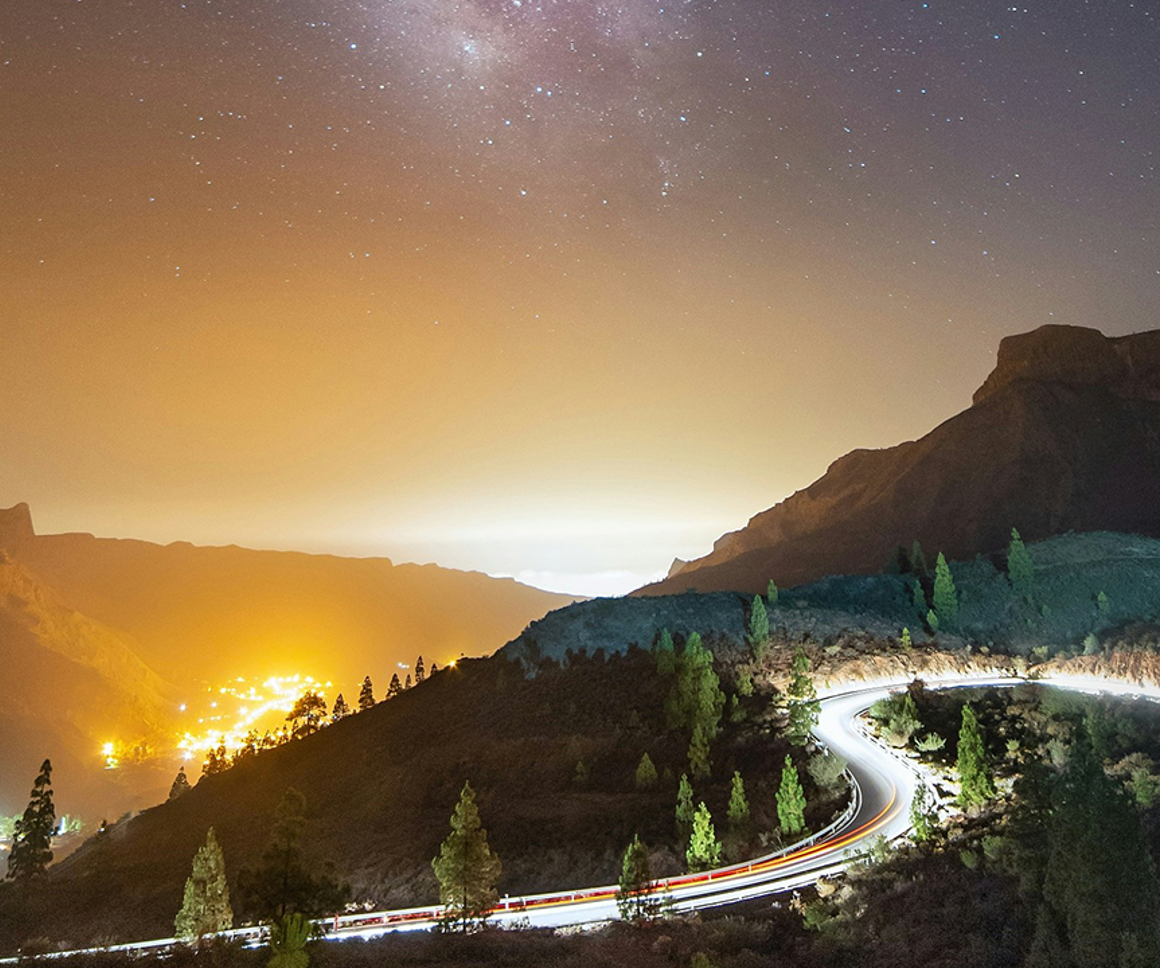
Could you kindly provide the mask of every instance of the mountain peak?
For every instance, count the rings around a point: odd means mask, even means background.
[[[1147,331],[1117,338],[1108,337],[1096,329],[1076,326],[1049,324],[1029,332],[1006,337],[1000,342],[996,367],[973,396],[973,403],[978,404],[1018,381],[1029,381],[1080,386],[1101,386],[1120,397],[1160,401],[1160,330]]]
[[[0,549],[12,550],[35,536],[29,504],[25,503],[17,503],[12,508],[0,509]]]

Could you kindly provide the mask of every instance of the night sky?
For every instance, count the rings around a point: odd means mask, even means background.
[[[846,450],[914,438],[963,407],[991,367],[999,338],[1049,322],[1081,323],[1115,335],[1160,325],[1160,4],[1058,0],[1014,6],[982,0],[644,0],[622,3],[534,0],[5,0],[0,12],[0,505],[29,500],[39,529],[371,554],[477,568],[579,592],[629,589],[812,480]]]

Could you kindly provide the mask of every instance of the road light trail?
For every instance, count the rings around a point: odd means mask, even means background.
[[[908,833],[910,805],[919,783],[924,782],[915,764],[872,737],[858,724],[861,716],[875,702],[909,685],[910,677],[822,691],[815,740],[847,761],[853,799],[845,814],[820,833],[786,849],[729,867],[657,880],[653,891],[680,913],[796,890],[843,871],[875,838],[894,840]],[[616,885],[507,898],[489,913],[489,921],[506,926],[560,927],[597,924],[617,919]],[[444,914],[440,905],[347,915],[320,921],[330,939],[371,939],[390,932],[432,929]],[[1108,693],[1130,699],[1160,700],[1160,687],[1093,677],[1061,676],[1042,679],[1043,684],[1090,693]],[[1010,686],[1026,680],[993,674],[961,675],[924,679],[927,688]],[[176,938],[57,953],[48,957],[104,951],[146,952],[182,944]],[[222,932],[220,936],[259,944],[264,929],[252,926]],[[0,964],[14,963],[19,959],[5,958]]]

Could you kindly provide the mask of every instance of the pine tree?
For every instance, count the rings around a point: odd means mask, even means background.
[[[699,723],[694,727],[688,750],[688,756],[690,771],[695,778],[702,779],[708,778],[711,774],[710,744],[704,727]]]
[[[338,883],[324,871],[319,872],[306,853],[303,843],[307,829],[305,797],[295,788],[288,788],[276,809],[270,834],[258,868],[246,868],[239,872],[238,880],[243,906],[250,917],[264,924],[283,925],[291,915],[298,913],[310,918],[332,913],[343,906],[349,893],[347,887]]]
[[[1041,894],[1054,915],[1071,957],[1071,964],[1085,968],[1119,968],[1123,956],[1145,955],[1144,964],[1155,965],[1160,957],[1160,938],[1156,937],[1160,908],[1160,887],[1138,814],[1121,785],[1107,776],[1084,729],[1071,747],[1066,768],[1053,794],[1048,837],[1049,852]],[[1134,933],[1135,939],[1125,947],[1124,938]]]
[[[286,716],[286,721],[293,724],[291,734],[294,738],[302,738],[312,734],[322,727],[325,720],[327,711],[325,699],[316,692],[309,690],[299,697],[290,711]]]
[[[7,877],[26,889],[42,876],[54,856],[51,848],[53,835],[56,828],[56,818],[51,780],[52,768],[50,760],[45,759],[34,782],[28,806],[15,823],[12,843],[8,858]]]
[[[409,690],[412,686],[412,679],[410,674],[407,674],[405,679],[404,686],[403,685],[404,691]]]
[[[952,575],[943,553],[939,552],[936,562],[933,596],[933,609],[938,618],[939,626],[948,630],[953,629],[957,626],[959,609],[959,603]]]
[[[496,888],[502,869],[499,859],[489,848],[486,831],[482,828],[473,790],[466,782],[451,820],[451,832],[442,844],[439,855],[431,863],[440,886],[440,899],[445,909],[445,919],[450,923],[458,922],[466,930],[472,921],[482,919],[498,899]]]
[[[960,783],[959,805],[966,809],[983,805],[995,795],[995,788],[987,762],[986,754],[977,718],[970,704],[965,704],[962,711],[957,757],[957,767]]]
[[[635,785],[638,790],[646,790],[655,787],[658,780],[658,776],[657,771],[653,762],[646,751],[642,756],[635,773]]]
[[[191,788],[186,774],[184,766],[181,766],[171,786],[167,799],[172,800],[176,799],[187,792]]]
[[[387,699],[395,698],[402,693],[402,686],[396,672],[395,674],[393,674],[389,684],[386,696]]]
[[[653,878],[648,852],[638,835],[635,836],[624,854],[616,899],[618,911],[622,919],[630,921],[644,921],[654,919],[659,911],[659,901],[651,892]]]
[[[769,606],[773,606],[777,604],[779,600],[779,590],[774,580],[770,579],[767,590],[767,598]]]
[[[683,840],[690,836],[694,818],[693,791],[687,774],[682,774],[679,784],[675,814],[678,836]]]
[[[758,662],[762,661],[768,652],[770,645],[770,625],[766,608],[761,597],[757,595],[754,599],[750,614],[747,639],[754,657]]]
[[[730,798],[727,817],[730,828],[735,831],[742,830],[748,823],[750,819],[750,807],[746,796],[743,779],[739,771],[735,771],[732,778]]]
[[[794,657],[790,681],[787,688],[788,721],[787,726],[787,735],[791,743],[801,746],[807,742],[812,730],[816,727],[820,713],[820,706],[810,672],[810,661],[804,649],[799,645]]]
[[[908,627],[904,627],[901,635],[900,644],[903,649],[909,651],[912,647],[911,633]]]
[[[913,605],[916,611],[920,616],[926,613],[928,609],[925,593],[922,585],[920,581],[915,578],[912,588],[912,597]]]
[[[793,763],[791,757],[787,755],[782,773],[781,783],[776,797],[777,811],[780,829],[787,835],[792,836],[801,832],[805,826],[804,814],[806,801],[796,768]]]
[[[1007,557],[1007,568],[1008,578],[1015,596],[1021,600],[1030,603],[1032,599],[1034,570],[1032,561],[1028,551],[1017,530],[1012,528]]]
[[[416,685],[424,681],[426,674],[423,658],[421,654],[416,660],[415,669],[415,683]]]
[[[198,850],[193,861],[192,872],[185,885],[183,904],[175,919],[175,937],[189,940],[227,930],[232,927],[233,917],[226,878],[223,854],[212,826],[207,833],[205,845]]]
[[[439,668],[437,662],[432,662],[430,673],[432,675],[439,671]]]
[[[331,722],[335,723],[349,715],[351,711],[344,698],[343,694],[339,693],[334,702],[331,715]]]
[[[938,616],[933,609],[928,609],[926,617],[926,622],[932,634],[937,634],[940,625]]]
[[[710,869],[719,865],[721,857],[721,844],[717,839],[711,816],[706,804],[702,801],[698,806],[694,815],[689,846],[686,852],[687,865],[692,872]]]
[[[923,549],[919,541],[915,539],[911,547],[910,558],[911,570],[917,575],[927,575],[929,570]]]
[[[920,782],[911,803],[910,813],[911,835],[916,842],[923,842],[929,840],[933,834],[938,822],[938,815],[933,795],[928,785]]]
[[[668,629],[662,629],[655,649],[656,667],[658,675],[665,677],[674,675],[676,671],[676,659],[673,640]]]
[[[364,711],[374,706],[375,702],[372,683],[369,675],[364,678],[361,688],[358,702],[359,710]]]
[[[1098,593],[1096,601],[1097,608],[1100,612],[1105,613],[1109,612],[1110,604],[1109,599],[1105,592],[1102,590]]]

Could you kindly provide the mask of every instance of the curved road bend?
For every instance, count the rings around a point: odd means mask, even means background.
[[[873,683],[821,693],[821,713],[815,736],[819,743],[845,758],[852,781],[853,799],[849,811],[819,834],[790,848],[737,865],[659,880],[655,891],[678,911],[688,911],[787,892],[815,883],[821,877],[840,872],[876,838],[897,839],[909,830],[909,806],[920,779],[913,764],[864,733],[858,724],[859,717],[877,700],[909,684],[910,677]],[[489,916],[497,924],[554,927],[595,924],[617,918],[615,885],[504,899]],[[430,929],[442,915],[439,906],[431,906],[348,915],[325,921],[329,939],[372,938],[393,931]],[[1123,696],[1160,698],[1160,690],[1093,678],[1050,678],[1051,685],[1091,692],[1109,692]],[[1013,684],[1023,680],[990,676],[925,679],[928,689]],[[180,944],[174,938],[114,946],[100,950],[140,952]],[[224,932],[223,936],[259,942],[262,928],[243,928]],[[0,959],[0,964],[14,963],[17,959]]]

